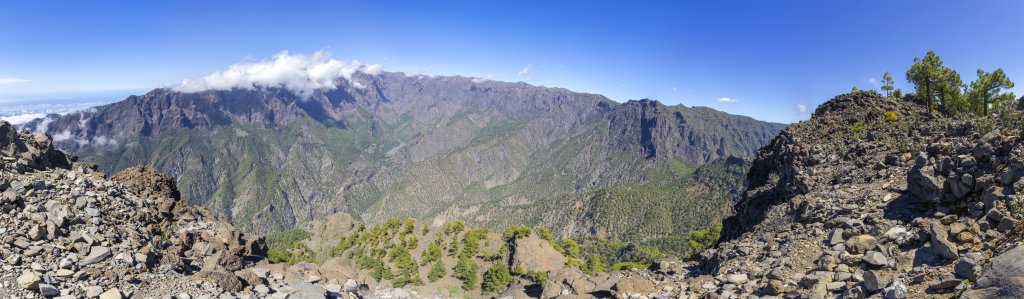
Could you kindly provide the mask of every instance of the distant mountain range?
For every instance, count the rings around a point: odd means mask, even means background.
[[[391,217],[411,217],[438,224],[459,218],[473,224],[500,227],[512,224],[546,225],[562,236],[590,234],[635,241],[670,240],[721,218],[728,203],[743,191],[748,161],[730,156],[750,156],[786,126],[700,107],[667,106],[651,99],[618,103],[599,95],[561,89],[459,77],[428,77],[385,72],[374,75],[356,73],[353,80],[339,80],[339,88],[318,90],[305,98],[283,88],[232,89],[185,93],[162,89],[77,113],[50,116],[27,123],[22,127],[51,134],[57,146],[68,150],[112,173],[138,164],[151,165],[177,179],[184,198],[223,215],[245,230],[259,232],[278,230],[344,210],[369,223],[380,223]]]

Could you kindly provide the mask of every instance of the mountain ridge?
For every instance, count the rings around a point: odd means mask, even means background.
[[[224,215],[244,229],[264,232],[293,226],[334,212],[347,211],[373,224],[391,217],[412,217],[440,223],[461,218],[474,224],[502,226],[511,224],[500,216],[516,211],[529,216],[531,224],[567,223],[547,206],[555,205],[558,197],[642,183],[655,176],[686,177],[694,167],[727,157],[750,155],[784,125],[761,122],[748,117],[646,100],[618,103],[599,95],[573,92],[565,89],[492,81],[477,82],[467,77],[413,77],[387,72],[377,75],[355,74],[350,81],[338,80],[338,89],[318,90],[305,99],[278,87],[182,93],[159,89],[90,111],[34,121],[24,127],[53,134],[56,143],[111,172],[139,164],[152,165],[178,179],[184,198]],[[591,227],[586,219],[572,218],[561,235],[621,230],[609,227]],[[682,196],[696,206],[719,205],[724,201],[702,197],[704,193]],[[640,242],[650,236],[626,236]],[[670,193],[653,194],[656,198],[670,198]],[[703,228],[707,223],[680,230]]]

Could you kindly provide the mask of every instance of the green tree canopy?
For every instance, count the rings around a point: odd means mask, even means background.
[[[499,263],[494,265],[484,273],[483,278],[482,290],[486,293],[494,293],[506,289],[513,279],[508,267],[505,264]]]
[[[469,257],[460,257],[457,262],[453,270],[454,276],[463,282],[463,289],[468,290],[476,289],[479,278],[479,265]]]
[[[892,94],[893,89],[894,91],[894,85],[893,87],[894,82],[890,72],[886,71],[883,75],[882,85],[881,89],[885,92],[886,98],[890,99],[891,100],[893,99]]]
[[[990,105],[995,108],[1004,106],[1012,101],[1014,97],[1011,93],[1003,95],[1003,91],[1014,87],[1014,83],[1009,79],[1001,68],[991,72],[986,72],[981,69],[977,70],[978,79],[971,83],[967,95],[973,112],[977,113],[988,114],[988,109]]]
[[[947,114],[958,109],[963,109],[964,104],[960,90],[963,84],[958,73],[951,69],[946,67],[939,56],[932,51],[928,51],[924,58],[916,57],[911,67],[906,73],[906,77],[909,82],[915,85],[915,91],[918,99],[928,106],[930,112],[932,107],[937,105],[939,111]]]
[[[438,280],[446,276],[447,272],[444,265],[443,261],[437,261],[428,273],[428,277],[429,281],[433,282]]]

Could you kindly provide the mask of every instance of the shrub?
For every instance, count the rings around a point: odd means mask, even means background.
[[[580,253],[580,249],[579,245],[575,240],[571,239],[566,239],[568,240],[563,241],[560,247],[562,250],[562,254],[569,258],[581,258]]]
[[[976,129],[981,135],[985,135],[994,130],[995,126],[995,121],[990,118],[986,117],[982,117],[974,120],[973,124]]]
[[[715,224],[712,228],[703,230],[698,230],[691,233],[690,239],[688,243],[691,250],[696,251],[712,246],[720,237],[722,226],[721,224]]]
[[[479,278],[479,265],[469,257],[460,257],[453,270],[454,276],[463,282],[463,289],[468,290],[474,290],[478,284]]]
[[[455,234],[459,234],[465,227],[465,223],[461,221],[457,221],[455,222],[450,222],[445,224],[444,229],[445,234],[450,235]]]
[[[415,229],[415,220],[411,218],[404,220],[404,226],[403,235],[413,233]]]
[[[857,121],[853,126],[851,130],[854,138],[861,139],[863,135],[865,132],[865,127],[863,122]]]
[[[1020,221],[1024,221],[1024,194],[1019,193],[1014,195],[1010,197],[1010,209],[1013,215],[1016,219]]]
[[[274,248],[268,249],[267,259],[272,263],[277,263],[288,262],[290,257],[288,252],[284,250]]]
[[[371,270],[370,274],[376,281],[390,280],[394,278],[390,268],[381,261],[367,257],[366,262],[367,260],[367,264]]]
[[[592,256],[587,262],[582,269],[584,273],[589,274],[593,274],[599,272],[603,272],[607,271],[607,267],[601,260],[599,256]]]
[[[293,248],[301,241],[309,238],[312,234],[300,229],[291,229],[283,231],[277,232],[267,234],[264,239],[268,247],[268,248],[289,249]]]
[[[410,236],[406,241],[406,247],[410,249],[415,249],[418,245],[418,238],[415,236]]]
[[[386,221],[383,225],[383,229],[388,232],[390,232],[399,228],[403,226],[404,220],[400,218],[391,218]]]
[[[272,263],[285,263],[294,264],[300,262],[306,262],[315,263],[316,259],[312,252],[306,247],[300,244],[296,248],[290,249],[269,248],[267,258]]]
[[[475,256],[479,253],[480,249],[479,241],[483,239],[487,231],[488,230],[482,229],[477,230],[472,230],[465,233],[462,240],[463,245],[462,250],[459,255],[460,257],[471,258]]]
[[[345,251],[354,246],[357,245],[359,237],[359,233],[354,233],[347,237],[340,240],[338,244],[333,248],[332,247],[331,256],[341,256]]]
[[[612,266],[611,270],[615,271],[619,270],[636,269],[645,269],[649,267],[649,264],[641,262],[619,262]]]
[[[539,284],[543,284],[548,278],[548,273],[546,272],[537,271],[531,270],[524,275],[533,282]]]
[[[432,262],[436,261],[441,257],[442,251],[440,247],[437,242],[432,242],[425,251],[422,252],[421,256],[422,264],[425,265]]]
[[[506,228],[503,234],[503,238],[507,239],[518,238],[522,238],[529,237],[531,230],[529,227],[517,225],[513,225],[507,228]]]
[[[449,258],[450,257],[454,257],[458,254],[459,250],[458,242],[454,241],[447,246],[448,250],[447,250]]]
[[[537,232],[540,237],[552,243],[554,243],[554,239],[552,234],[549,229],[548,229],[544,227],[537,227]]]
[[[522,265],[517,264],[513,270],[513,274],[523,274],[527,273],[523,267],[522,266]]]
[[[512,280],[512,277],[507,266],[503,264],[499,263],[491,267],[484,273],[482,289],[486,293],[491,293],[501,291],[508,287]]]
[[[399,247],[394,254],[395,267],[397,271],[397,276],[393,282],[393,286],[400,287],[411,284],[422,284],[419,277],[419,269],[417,263],[412,257],[408,250],[402,247]]]
[[[504,257],[508,250],[506,245],[502,245],[497,251],[489,253],[486,252],[481,254],[481,258],[485,260],[486,261],[495,261],[499,260]]]
[[[446,276],[447,274],[443,261],[437,261],[428,273],[427,277],[430,282],[436,281]]]
[[[890,122],[894,122],[898,120],[898,117],[895,111],[887,111],[885,112],[886,120]]]

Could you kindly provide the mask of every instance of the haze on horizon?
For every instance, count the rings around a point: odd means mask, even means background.
[[[584,6],[534,1],[511,3],[452,2],[366,3],[306,2],[298,4],[190,1],[171,3],[85,3],[60,1],[47,3],[0,3],[0,86],[0,118],[75,110],[161,87],[174,87],[243,65],[271,61],[284,50],[295,56],[325,54],[342,64],[328,70],[342,78],[351,65],[378,65],[385,70],[428,75],[457,75],[504,81],[515,81],[605,95],[618,102],[646,97],[671,104],[708,107],[769,121],[786,123],[806,119],[816,105],[854,87],[876,90],[883,71],[891,71],[900,89],[911,90],[903,75],[914,59],[933,49],[969,83],[978,67],[990,70],[1000,67],[1014,80],[1024,75],[1024,65],[1017,52],[1024,43],[1015,37],[1022,26],[1013,13],[1022,11],[1024,3],[1007,1],[932,1],[829,3],[815,1],[700,3],[650,3],[594,2]],[[314,80],[303,88],[328,86]]]

